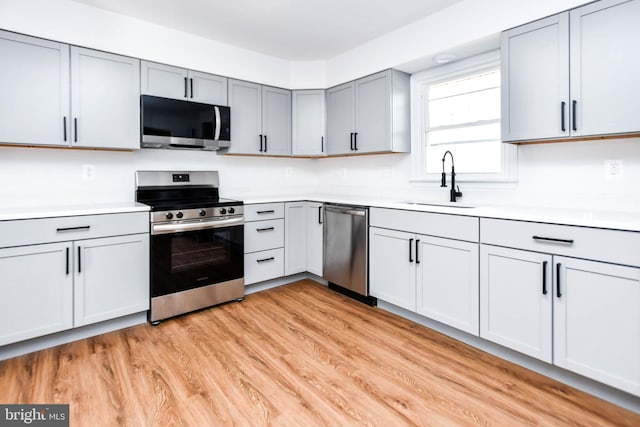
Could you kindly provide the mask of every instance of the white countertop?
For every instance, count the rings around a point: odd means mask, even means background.
[[[134,202],[122,202],[120,203],[90,204],[58,205],[50,206],[14,207],[4,207],[0,208],[0,221],[17,220],[56,217],[122,213],[150,211],[150,207],[146,205]]]
[[[556,224],[622,230],[640,232],[640,212],[634,212],[578,209],[555,207],[523,206],[491,206],[459,207],[463,206],[469,206],[464,203],[454,204],[441,201],[421,201],[427,203],[441,204],[442,206],[423,204],[410,204],[403,201],[328,195],[261,196],[241,198],[245,204],[266,203],[307,200],[320,202],[339,203],[376,207],[419,211],[489,218],[527,221]]]
[[[456,215],[526,221],[622,230],[640,232],[640,212],[633,212],[577,209],[553,207],[513,206],[489,206],[463,207],[465,203],[453,204],[441,201],[420,201],[424,203],[442,204],[442,206],[423,204],[410,204],[403,201],[361,197],[339,196],[327,194],[277,195],[249,197],[241,197],[245,204],[268,203],[306,200],[311,201],[346,204],[385,208],[409,210]],[[134,202],[121,202],[121,203],[87,204],[23,207],[0,207],[0,221],[69,216],[108,214],[150,211],[149,206]]]

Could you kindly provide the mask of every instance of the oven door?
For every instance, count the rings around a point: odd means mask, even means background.
[[[216,228],[210,228],[180,232],[151,235],[151,297],[157,297],[200,287],[243,278],[244,270],[244,225]]]

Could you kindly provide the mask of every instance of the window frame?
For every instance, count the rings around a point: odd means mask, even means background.
[[[462,60],[428,69],[412,75],[410,83],[411,101],[411,125],[412,129],[411,140],[412,182],[440,182],[441,173],[426,173],[426,154],[425,125],[426,115],[424,97],[425,86],[497,68],[500,69],[500,50],[495,50]],[[501,173],[466,173],[456,171],[456,178],[457,182],[486,183],[498,185],[502,183],[512,183],[517,182],[517,146],[515,145],[501,142]]]

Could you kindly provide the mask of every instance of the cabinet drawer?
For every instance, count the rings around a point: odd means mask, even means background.
[[[454,239],[474,242],[478,242],[479,238],[479,220],[477,217],[406,210],[375,208],[370,208],[370,226],[399,230],[414,233]]]
[[[245,281],[245,285],[259,282],[284,276],[284,248],[270,250],[251,253],[244,256]]]
[[[244,252],[248,253],[270,249],[279,248],[284,246],[284,219],[275,219],[277,220],[263,221],[257,221],[245,224],[245,243]]]
[[[78,240],[101,237],[142,233],[147,233],[149,229],[149,212],[134,212],[127,213],[46,218],[22,220],[0,221],[0,247],[6,247],[55,242]]]
[[[250,204],[244,206],[244,218],[246,222],[284,218],[284,203],[264,203],[262,204]]]
[[[634,266],[640,266],[640,233],[615,230],[582,227],[508,220],[481,218],[481,243],[546,253]]]

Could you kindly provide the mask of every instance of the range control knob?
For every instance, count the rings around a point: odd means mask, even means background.
[[[167,220],[171,220],[173,218],[173,214],[170,212],[168,213],[166,213],[165,217]]]
[[[228,211],[224,208],[220,208],[219,212],[221,215],[225,215],[227,212]]]
[[[184,216],[182,212],[179,211],[176,215],[176,217],[179,219],[184,217],[182,216]]]
[[[206,215],[206,211],[203,209],[204,210],[200,210],[199,214],[200,216],[204,216]]]
[[[235,209],[232,207],[231,206],[228,210],[229,215],[230,214],[234,214],[235,213]]]

